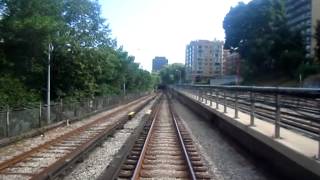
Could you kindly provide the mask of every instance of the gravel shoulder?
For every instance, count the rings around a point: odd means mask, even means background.
[[[246,157],[245,153],[241,153],[242,150],[234,144],[228,139],[216,128],[211,124],[202,120],[196,115],[187,108],[178,102],[174,100],[174,106],[178,114],[191,134],[196,144],[198,144],[199,150],[201,151],[204,158],[207,162],[210,168],[211,172],[215,175],[217,180],[256,180],[277,179],[274,175],[268,174],[262,168],[257,166],[250,158]]]

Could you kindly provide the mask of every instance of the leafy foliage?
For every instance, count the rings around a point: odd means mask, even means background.
[[[231,49],[239,52],[241,56],[245,61],[247,69],[244,73],[246,77],[259,77],[259,76],[272,73],[278,75],[291,77],[296,75],[300,65],[305,63],[305,51],[301,35],[297,32],[290,31],[287,24],[283,0],[252,0],[249,4],[240,3],[235,7],[231,8],[224,20],[223,26],[226,33],[226,39],[225,48]]]
[[[179,83],[181,77],[181,82],[185,82],[185,69],[183,64],[178,63],[174,63],[167,66],[163,69],[160,71],[160,75],[161,83],[164,84],[170,84]]]
[[[1,97],[6,97],[0,100],[2,102],[20,103],[30,99],[37,100],[39,97],[44,99],[46,95],[46,80],[48,57],[48,44],[51,43],[54,48],[51,54],[52,99],[70,97],[79,98],[100,95],[117,94],[121,93],[122,83],[126,84],[127,90],[132,91],[138,91],[150,89],[152,86],[152,77],[150,73],[139,68],[139,64],[134,62],[134,57],[129,55],[122,48],[118,48],[116,41],[110,37],[111,31],[103,18],[101,17],[99,1],[84,0],[0,0],[0,69],[1,83],[5,83],[10,82],[10,88],[16,88],[17,91],[8,92],[8,87],[0,86]]]

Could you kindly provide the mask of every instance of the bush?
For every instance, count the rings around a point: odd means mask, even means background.
[[[304,64],[305,65],[301,65],[299,68],[299,72],[301,75],[303,79],[307,78],[308,76],[320,73],[320,65],[316,64]]]
[[[2,108],[8,105],[12,107],[13,106],[23,106],[32,102],[36,102],[40,99],[38,94],[36,92],[32,91],[28,91],[20,80],[17,79],[7,75],[7,76],[0,77],[0,109],[2,106]]]

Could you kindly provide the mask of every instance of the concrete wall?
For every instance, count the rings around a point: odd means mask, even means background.
[[[216,111],[178,92],[174,91],[174,97],[182,103],[205,120],[208,121],[218,127],[219,129],[247,151],[251,155],[256,158],[262,163],[268,163],[269,165],[274,167],[273,170],[282,175],[288,179],[294,179],[298,180],[305,179],[311,180],[315,179],[320,179],[320,175],[319,163],[314,165],[314,162],[310,162],[294,151],[289,149],[284,146],[283,147],[276,143],[270,138],[253,132],[247,127],[242,124],[236,122],[230,118],[229,119]],[[307,164],[306,168],[300,164],[296,163],[297,158],[303,164]],[[288,158],[293,156],[295,160]]]

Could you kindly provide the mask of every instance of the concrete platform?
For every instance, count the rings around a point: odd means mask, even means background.
[[[183,103],[207,120],[214,122],[221,130],[229,135],[248,151],[262,160],[275,166],[275,169],[286,176],[291,179],[320,179],[320,161],[315,158],[318,154],[319,142],[306,136],[285,128],[280,128],[280,138],[274,138],[275,129],[274,124],[262,120],[257,118],[254,119],[254,126],[250,126],[250,115],[239,111],[238,114],[239,118],[234,118],[235,114],[235,110],[233,108],[227,107],[227,113],[224,113],[224,107],[220,104],[218,109],[216,109],[216,103],[204,100],[201,102],[197,100],[198,97],[192,94],[185,92],[177,92],[176,90],[175,96]]]

